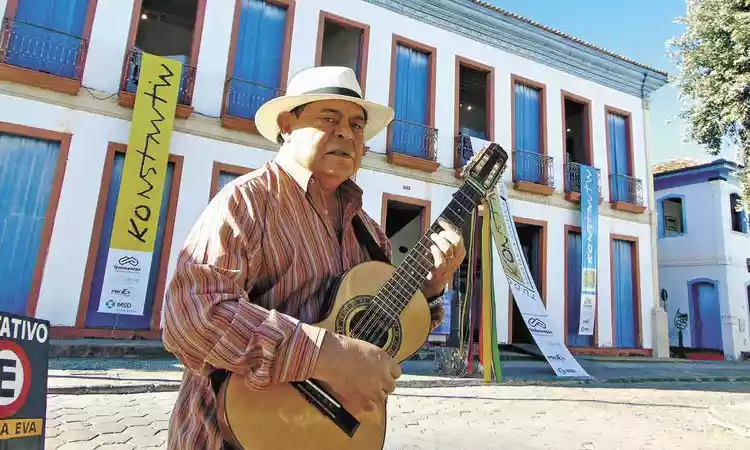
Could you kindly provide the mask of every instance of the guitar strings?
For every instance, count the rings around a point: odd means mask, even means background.
[[[374,343],[380,339],[389,332],[392,326],[392,322],[398,319],[397,311],[392,310],[386,302],[377,302],[373,301],[367,311],[373,311],[366,320],[361,321],[353,328],[351,333],[354,338],[364,338],[369,342]],[[471,196],[459,189],[453,198],[471,217],[477,204]],[[451,207],[452,202],[445,208],[454,214],[462,227],[464,220],[461,215]],[[402,307],[406,307],[412,298],[397,299],[396,295],[400,292],[395,293],[390,291],[391,296],[398,300]],[[431,254],[429,248],[422,243],[423,236],[414,247],[420,247],[429,254]],[[375,306],[379,306],[380,310],[392,317],[387,317],[379,316],[375,311]],[[458,194],[462,195],[472,204],[471,208],[464,204],[464,199],[458,200]],[[388,286],[389,280],[376,295],[376,300]],[[429,272],[430,268],[425,268],[418,259],[417,261],[422,269]],[[374,332],[378,332],[378,334],[367,337]],[[474,189],[476,194],[482,194]],[[433,228],[437,223],[430,228],[434,232]],[[407,259],[406,266],[410,265]],[[406,299],[405,305],[401,302]],[[445,219],[444,215],[440,215]]]
[[[378,335],[372,336],[372,340],[367,339],[371,343],[380,339],[389,332],[392,324],[388,323],[397,320],[397,314],[389,321],[385,321],[382,317],[378,318],[374,313],[368,319],[357,324],[352,331],[352,333],[357,339],[359,332],[356,330],[363,331],[362,336],[368,335],[374,331],[379,331]],[[473,199],[461,189],[452,198],[471,215],[477,204]],[[458,199],[458,194],[462,194],[467,200],[473,204],[473,208],[469,208],[463,204],[463,201]],[[464,220],[461,217],[461,215],[451,208],[449,203],[446,209],[447,209],[454,213],[458,219],[457,222],[461,222],[461,226]],[[421,242],[424,237],[418,241],[417,246],[422,246],[429,254],[429,249]],[[387,286],[387,282],[375,297],[376,299]],[[404,307],[408,304],[411,298],[403,299],[407,303],[400,306]],[[428,273],[430,268],[426,268],[420,264],[423,270],[426,269]],[[482,194],[475,189],[475,194]],[[437,224],[433,224],[432,228]],[[394,295],[392,291],[390,295]],[[372,305],[376,305],[374,301]],[[408,266],[408,261],[406,265]]]

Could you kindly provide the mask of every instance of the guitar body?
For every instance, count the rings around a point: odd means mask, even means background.
[[[324,410],[319,409],[292,384],[274,385],[263,391],[253,391],[246,386],[241,377],[230,375],[219,391],[219,418],[224,434],[239,448],[245,450],[289,449],[362,450],[382,450],[385,440],[387,420],[387,404],[378,404],[374,412],[360,414],[355,418],[360,423],[351,437],[324,411],[336,412],[336,398],[331,404],[324,394],[317,393]],[[334,333],[351,336],[355,325],[363,326],[359,318],[370,304],[372,299],[393,275],[396,267],[382,262],[368,261],[354,267],[342,276],[330,309],[325,318],[315,325]],[[400,363],[409,358],[425,343],[430,331],[430,312],[426,299],[418,290],[400,314],[397,323],[373,343],[384,349]],[[320,382],[316,382],[331,396],[333,392]],[[367,323],[368,328],[379,325],[373,321]],[[315,389],[308,385],[302,385],[306,389]]]

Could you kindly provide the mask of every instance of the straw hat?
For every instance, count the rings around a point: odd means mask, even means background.
[[[395,114],[392,108],[362,98],[362,92],[353,70],[346,67],[324,66],[304,70],[293,77],[288,86],[285,95],[272,99],[261,106],[255,115],[255,125],[261,135],[275,143],[279,132],[277,120],[278,115],[282,112],[287,112],[302,104],[322,100],[339,99],[353,102],[361,106],[366,110],[368,119],[363,133],[365,142],[375,136],[393,120]]]

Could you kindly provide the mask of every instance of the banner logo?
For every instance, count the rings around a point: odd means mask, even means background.
[[[122,296],[125,291],[129,298],[127,302],[110,299],[105,295],[100,298],[98,311],[104,313],[135,315],[142,315],[145,303],[164,190],[171,138],[181,76],[182,66],[180,62],[168,58],[143,53],[128,145],[116,207],[110,246],[103,284],[102,292]],[[115,277],[116,272],[137,275],[132,277]]]
[[[137,259],[133,257],[127,256],[123,257],[118,260],[119,264],[125,266],[125,265],[129,265],[135,267],[137,267],[139,263]]]

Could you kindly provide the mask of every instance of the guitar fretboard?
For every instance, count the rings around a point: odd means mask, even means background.
[[[390,321],[395,320],[407,306],[412,297],[422,286],[427,276],[434,267],[434,258],[429,248],[434,244],[430,236],[434,233],[439,234],[443,229],[436,220],[425,234],[420,239],[397,268],[394,274],[378,293],[373,302]],[[464,223],[476,208],[481,199],[481,192],[475,188],[472,184],[467,182],[452,196],[452,200],[440,214],[442,218],[460,231]]]

